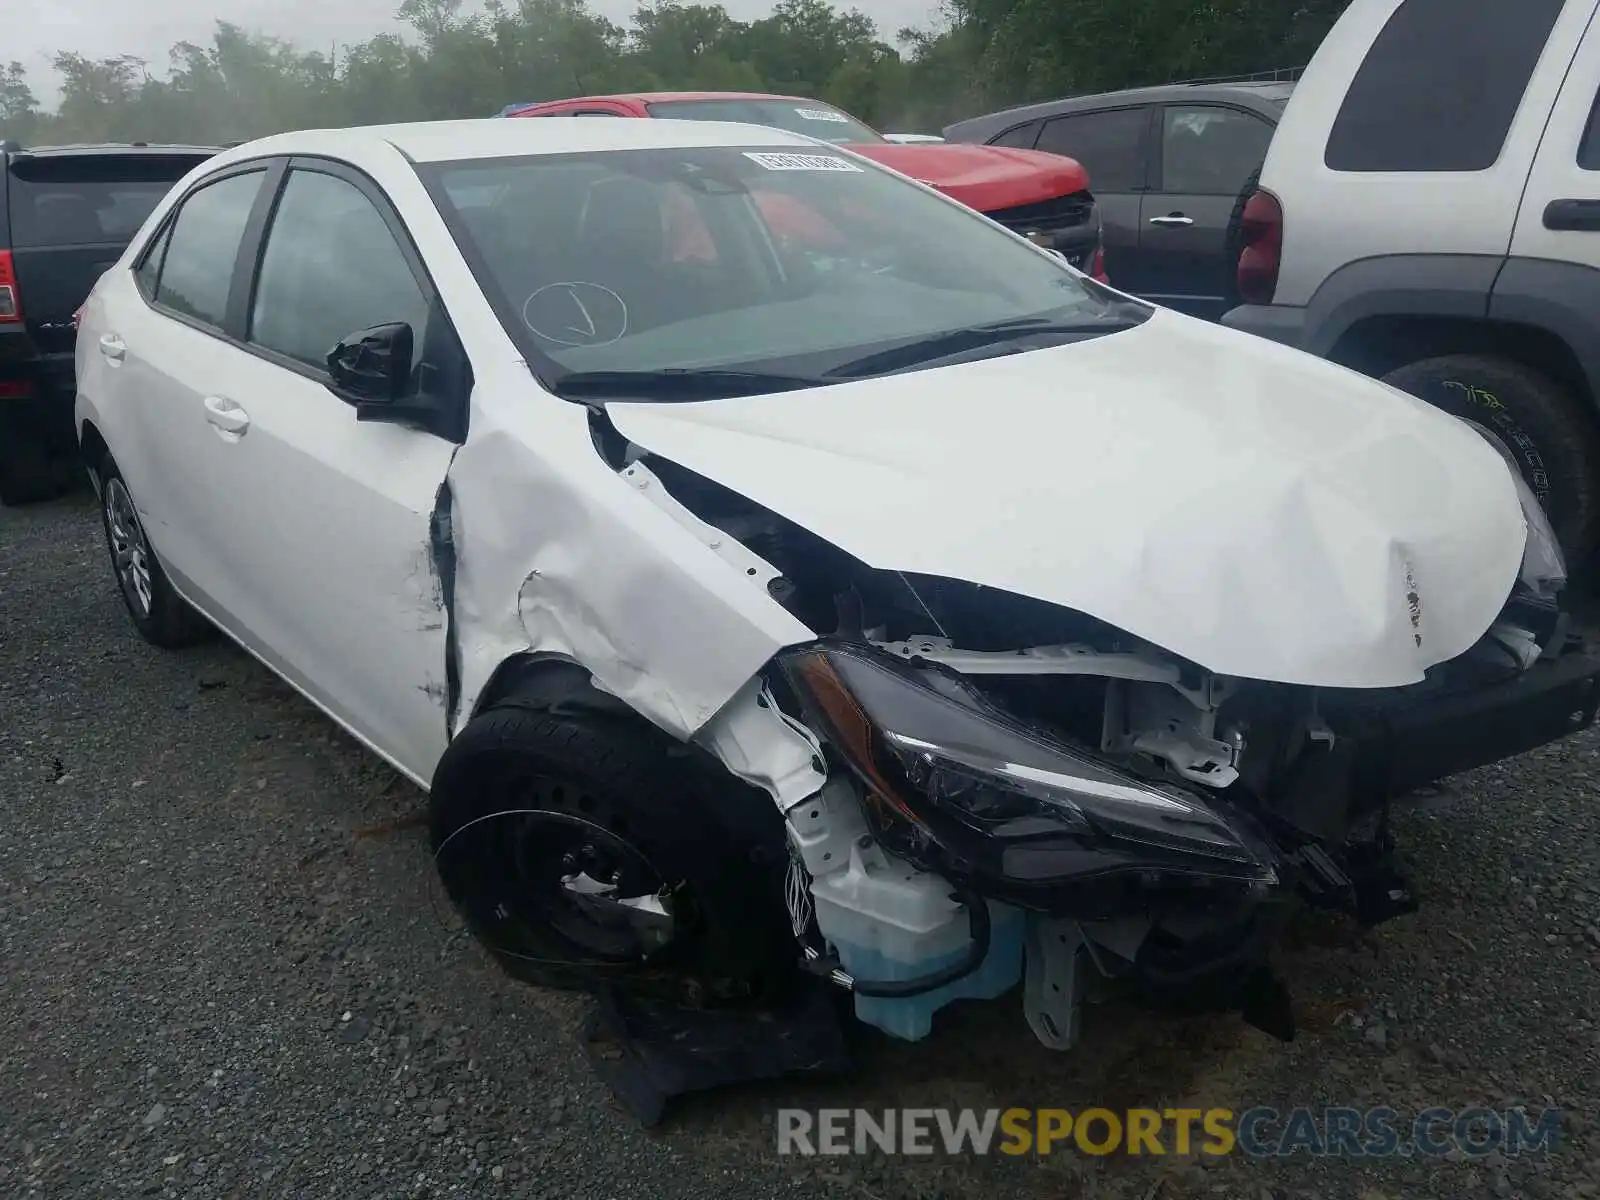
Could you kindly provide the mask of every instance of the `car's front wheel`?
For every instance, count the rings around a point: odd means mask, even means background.
[[[536,985],[579,991],[610,985],[671,1002],[747,1004],[781,1000],[797,956],[782,892],[786,854],[781,817],[765,795],[732,783],[719,764],[698,762],[697,752],[673,742],[640,719],[521,706],[514,699],[477,715],[450,744],[437,767],[430,794],[432,840],[437,869],[450,897],[476,937],[511,976]]]
[[[113,570],[123,602],[138,632],[151,644],[164,648],[176,648],[203,640],[212,630],[208,622],[174,591],[152,548],[127,484],[114,463],[108,457],[99,468],[102,519]]]

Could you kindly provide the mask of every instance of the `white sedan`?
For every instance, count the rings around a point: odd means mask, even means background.
[[[773,129],[690,121],[481,121],[290,133],[228,149],[179,184],[87,301],[78,342],[78,426],[126,609],[149,642],[172,647],[220,628],[430,794],[438,865],[454,901],[507,969],[538,984],[588,987],[606,979],[711,1004],[774,1003],[805,978],[850,987],[859,1018],[914,1040],[948,1001],[1023,988],[1026,1016],[1046,1045],[1070,1046],[1087,972],[1187,1005],[1234,1007],[1284,1033],[1284,1006],[1264,963],[1288,900],[1337,906],[1374,921],[1410,907],[1383,837],[1349,840],[1363,819],[1442,776],[1568,735],[1594,719],[1600,663],[1571,643],[1556,597],[1565,573],[1539,508],[1492,436],[1384,386],[1294,351],[1130,300],[939,193],[843,150]]]

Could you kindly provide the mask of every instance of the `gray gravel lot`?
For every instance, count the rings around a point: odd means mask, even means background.
[[[251,660],[224,643],[166,655],[138,641],[115,596],[91,496],[0,515],[0,1198],[518,1196],[594,1200],[840,1196],[884,1200],[1009,1196],[1246,1197],[1600,1197],[1600,1137],[1588,1128],[1600,1094],[1600,738],[1589,735],[1465,779],[1459,804],[1401,822],[1428,907],[1365,938],[1337,924],[1306,923],[1284,955],[1305,1031],[1287,1048],[1231,1019],[1174,1022],[1103,1008],[1090,1012],[1081,1050],[1056,1057],[1033,1044],[1015,999],[951,1012],[926,1044],[864,1043],[859,1074],[848,1082],[775,1086],[695,1099],[657,1133],[641,1132],[590,1077],[574,1038],[583,1004],[507,982],[458,930],[437,893],[417,814],[421,797]],[[777,1106],[1174,1107],[1277,1105],[1564,1107],[1572,1114],[1556,1154],[1458,1161],[1187,1161],[1170,1158],[778,1159],[770,1116]]]

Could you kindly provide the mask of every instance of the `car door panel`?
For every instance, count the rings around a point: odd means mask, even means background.
[[[432,432],[387,420],[365,420],[329,387],[325,361],[336,343],[359,330],[395,320],[411,324],[422,347],[430,312],[414,252],[395,235],[399,219],[379,211],[380,196],[363,178],[326,163],[294,163],[285,178],[261,250],[244,344],[228,347],[233,360],[210,392],[220,403],[198,405],[211,443],[203,488],[228,500],[212,507],[207,542],[247,541],[250,550],[236,559],[226,602],[242,640],[344,724],[415,777],[425,778],[446,742],[446,615],[432,557],[431,521],[456,444]]]
[[[1114,287],[1139,295],[1143,268],[1139,260],[1141,239],[1141,197],[1146,186],[1148,166],[1149,108],[1141,105],[1070,113],[1046,120],[1035,144],[1035,149],[1075,158],[1089,173],[1089,186],[1101,215],[1106,274]]]
[[[1154,121],[1151,190],[1143,197],[1140,226],[1140,295],[1147,299],[1210,320],[1219,319],[1228,306],[1231,266],[1226,259],[1227,228],[1237,199],[1251,173],[1262,164],[1275,127],[1256,112],[1219,104],[1170,104],[1157,109]]]
[[[358,421],[355,409],[332,394],[325,384],[242,348],[228,347],[226,400],[248,420],[243,433],[230,433],[196,417],[212,443],[204,485],[214,498],[211,542],[229,557],[225,605],[243,642],[319,704],[412,772],[435,760],[445,744],[445,613],[431,555],[430,522],[455,446],[432,433],[387,422]]]
[[[216,497],[207,483],[209,465],[217,450],[215,434],[205,417],[204,397],[226,374],[232,353],[225,330],[235,278],[250,224],[263,212],[271,166],[262,163],[245,170],[224,173],[195,187],[175,209],[161,266],[151,280],[148,300],[131,279],[118,282],[117,294],[127,289],[106,332],[124,345],[117,372],[120,396],[140,433],[132,439],[118,439],[119,459],[157,555],[181,591],[219,620],[228,618],[228,582],[241,551],[237,537],[219,546],[211,532]]]
[[[1600,21],[1589,27],[1572,60],[1534,158],[1510,247],[1513,258],[1553,260],[1600,268],[1600,111]]]

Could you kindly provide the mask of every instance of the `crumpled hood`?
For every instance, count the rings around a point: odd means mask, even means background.
[[[1388,687],[1417,682],[1426,668],[1469,650],[1495,620],[1519,574],[1526,530],[1512,476],[1497,452],[1468,426],[1394,389],[1284,347],[1161,310],[1139,327],[1075,344],[812,390],[687,404],[612,403],[607,412],[628,440],[733,489],[877,568],[948,577],[1006,590],[1083,612],[1220,674],[1316,687]]]
[[[1016,148],[982,146],[954,143],[931,144],[851,143],[849,150],[933,187],[982,213],[1058,198],[1086,190],[1090,185],[1089,175],[1076,160],[1062,156]]]

